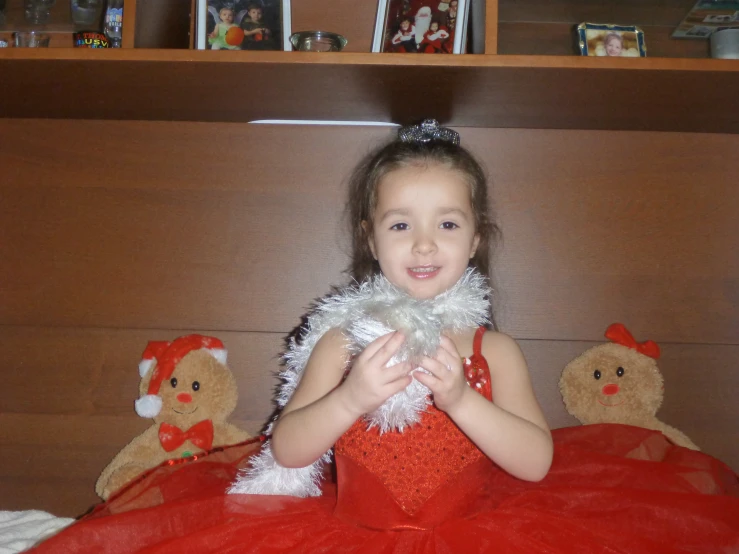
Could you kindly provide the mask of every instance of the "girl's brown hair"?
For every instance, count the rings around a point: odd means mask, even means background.
[[[412,166],[423,168],[438,165],[460,173],[469,186],[470,199],[475,218],[475,229],[481,240],[474,256],[469,263],[484,275],[490,276],[490,261],[493,248],[500,234],[499,228],[493,220],[488,200],[486,176],[481,166],[467,150],[450,142],[435,140],[427,142],[406,142],[395,140],[367,156],[356,168],[351,176],[347,209],[351,226],[352,246],[351,275],[359,281],[380,272],[379,267],[370,250],[368,240],[372,234],[374,213],[377,201],[377,192],[379,184],[386,175],[401,168]],[[366,231],[361,222],[365,222]]]

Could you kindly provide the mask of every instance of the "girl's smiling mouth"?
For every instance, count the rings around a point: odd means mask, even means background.
[[[441,268],[437,266],[422,266],[418,267],[408,268],[408,274],[415,279],[427,279],[436,276],[439,272]]]

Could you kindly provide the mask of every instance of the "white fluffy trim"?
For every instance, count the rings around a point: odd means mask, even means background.
[[[144,359],[140,361],[138,368],[141,379],[146,375],[151,368],[155,365],[156,361],[155,359]]]
[[[319,301],[310,314],[299,340],[292,339],[284,356],[285,368],[280,375],[282,382],[276,400],[279,408],[284,408],[298,385],[313,349],[321,337],[330,329],[339,328],[347,338],[351,354],[358,354],[372,341],[393,330],[402,331],[406,339],[401,350],[388,365],[407,360],[415,361],[424,356],[433,356],[437,350],[442,332],[457,332],[488,323],[490,289],[485,278],[473,269],[468,269],[459,281],[449,290],[432,299],[417,300],[394,286],[381,274],[358,285],[345,288]],[[331,451],[327,452],[315,463],[305,468],[290,469],[279,466],[266,444],[261,453],[252,459],[251,468],[243,471],[229,491],[233,493],[286,494],[302,497],[320,495],[319,483],[324,463],[330,461]],[[364,417],[369,427],[377,426],[382,434],[391,430],[402,431],[406,427],[418,422],[430,402],[428,389],[415,379],[406,389],[390,398],[376,410]],[[267,432],[271,432],[272,422]]]
[[[160,413],[162,406],[162,398],[156,395],[148,395],[148,394],[135,401],[135,411],[140,417],[147,418],[154,418]]]
[[[217,361],[223,365],[226,365],[227,359],[227,349],[208,349],[208,351]]]
[[[320,484],[322,475],[322,464],[315,463],[303,468],[286,468],[281,466],[275,461],[271,449],[270,441],[266,441],[259,454],[251,459],[251,467],[243,472],[228,490],[228,494],[251,494],[286,495],[300,497],[321,496]],[[324,454],[321,459],[324,462],[330,462],[330,455]]]

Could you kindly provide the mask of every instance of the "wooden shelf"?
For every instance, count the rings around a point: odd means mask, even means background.
[[[498,24],[499,36],[497,54],[535,55],[578,55],[579,50],[575,28],[580,22],[609,23],[639,26],[644,32],[648,57],[688,58],[710,58],[708,39],[674,39],[670,36],[694,4],[695,0],[626,0],[619,2],[586,2],[574,0],[498,0],[499,8]]]
[[[275,52],[257,53],[172,50],[141,50],[7,49],[0,53],[0,117],[245,122],[262,119],[311,119],[406,122],[430,116],[455,126],[573,129],[608,129],[739,133],[739,115],[733,107],[739,94],[739,62],[725,60],[580,58],[576,56],[427,56],[408,54],[313,53]]]

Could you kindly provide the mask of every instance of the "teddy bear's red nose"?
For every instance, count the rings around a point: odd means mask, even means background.
[[[615,384],[609,384],[604,386],[602,390],[603,394],[608,395],[614,395],[618,393],[619,391],[619,386]]]
[[[178,401],[185,403],[190,403],[192,400],[192,396],[188,393],[181,393],[176,396]]]

